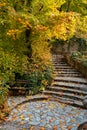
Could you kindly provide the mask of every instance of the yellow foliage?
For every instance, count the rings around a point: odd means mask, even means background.
[[[1,7],[6,6],[6,3],[4,2],[0,2],[0,6],[3,6]]]
[[[11,38],[16,39],[16,36],[19,31],[18,29],[10,29],[12,30],[8,30],[7,35],[13,37]]]
[[[52,31],[53,38],[54,37],[58,39],[66,40],[73,36],[76,30],[75,31],[76,27],[76,20],[74,16],[75,14],[72,12],[70,12],[66,13],[68,12],[64,13],[66,12],[62,12],[58,15],[60,16],[57,16],[55,20],[57,21],[54,22],[54,26],[53,26],[51,31]]]
[[[37,60],[35,61],[40,60],[40,62],[44,62],[42,63],[47,64],[50,60],[51,59],[50,48],[48,47],[48,43],[43,41],[43,44],[42,42],[41,44],[42,41],[39,41],[33,44],[32,42],[33,55],[32,53],[32,56],[33,58]],[[40,39],[39,38],[39,40],[40,40]]]
[[[42,25],[37,25],[36,28],[37,31],[46,31],[47,29],[47,27]]]
[[[45,86],[49,85],[48,84],[47,80],[43,79],[45,80],[42,80],[42,84]]]

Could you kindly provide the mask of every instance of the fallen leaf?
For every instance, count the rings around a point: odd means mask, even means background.
[[[44,127],[40,127],[40,130],[45,130]]]
[[[57,130],[57,126],[53,126],[53,130]]]
[[[68,126],[68,130],[71,130],[72,128],[72,126]]]
[[[65,130],[64,126],[62,125],[60,125],[61,130]]]
[[[34,130],[34,128],[36,127],[32,126],[31,125],[30,130]]]
[[[76,124],[77,128],[79,125],[80,124]]]
[[[25,123],[22,121],[18,124],[23,125]]]
[[[56,105],[52,104],[48,107],[50,108],[54,108],[55,106]]]
[[[63,93],[61,92],[59,92],[59,96],[63,96]]]
[[[0,130],[2,127],[3,126],[0,126]]]
[[[41,101],[44,103],[46,103],[46,100]]]
[[[50,100],[48,97],[47,101],[49,102]]]

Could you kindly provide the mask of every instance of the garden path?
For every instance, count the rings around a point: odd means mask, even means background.
[[[0,129],[3,130],[39,130],[44,127],[45,129],[46,130],[54,130],[52,129],[56,128],[56,130],[76,130],[79,124],[84,123],[82,122],[87,122],[87,109],[83,107],[82,101],[85,95],[86,97],[87,93],[86,89],[87,85],[87,80],[83,78],[79,72],[68,65],[64,61],[63,57],[58,55],[54,55],[53,58],[53,63],[55,67],[54,75],[55,74],[56,75],[52,84],[52,85],[47,87],[45,91],[41,94],[33,96],[21,97],[10,97],[8,100],[8,104],[11,109],[11,112],[9,116],[8,117],[6,122],[0,125]]]

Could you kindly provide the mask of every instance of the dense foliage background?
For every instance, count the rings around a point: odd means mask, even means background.
[[[73,36],[82,38],[87,39],[87,4],[86,0],[53,0],[1,0],[0,3],[0,106],[4,102],[7,96],[9,86],[11,86],[15,81],[15,74],[19,73],[21,77],[22,76],[26,74],[26,79],[28,79],[31,86],[31,89],[33,93],[37,93],[39,90],[43,90],[45,86],[46,86],[51,83],[52,75],[51,54],[50,52],[52,45],[49,43],[57,39],[65,41],[69,41]]]

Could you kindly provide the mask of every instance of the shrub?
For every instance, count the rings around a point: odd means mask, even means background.
[[[82,65],[85,67],[87,67],[87,59],[86,59],[82,61]]]
[[[6,103],[7,99],[8,91],[9,86],[8,85],[4,86],[1,84],[0,85],[0,121],[3,120],[5,120],[5,115],[6,117],[9,111],[9,108],[7,106],[7,101]]]
[[[72,59],[81,58],[82,56],[82,52],[74,52],[76,53],[72,53],[71,56]]]
[[[35,94],[39,92],[44,90],[46,86],[51,84],[52,76],[52,68],[49,66],[44,65],[40,66],[37,67],[36,64],[33,65],[31,64],[32,67],[29,72],[30,73],[24,74],[25,75],[21,77],[23,78],[20,77],[21,80],[22,78],[28,81],[27,82],[24,86],[27,87],[31,88],[30,89],[31,94]],[[34,67],[36,66],[36,68]]]

